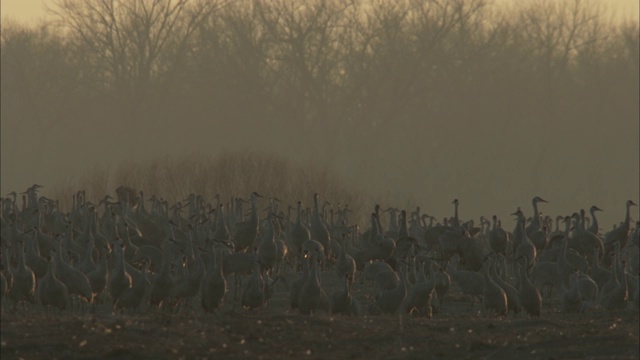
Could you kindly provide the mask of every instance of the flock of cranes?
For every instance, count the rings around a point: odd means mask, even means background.
[[[0,208],[2,266],[0,287],[3,311],[23,312],[35,307],[60,311],[95,311],[98,305],[111,311],[139,313],[153,308],[168,312],[218,312],[225,303],[254,311],[267,307],[275,291],[286,292],[288,311],[304,314],[327,313],[350,315],[399,314],[430,317],[447,305],[447,294],[452,287],[469,297],[471,309],[478,300],[484,316],[517,316],[520,312],[539,317],[546,301],[551,311],[577,312],[639,308],[639,221],[633,227],[630,210],[636,203],[627,201],[624,219],[607,233],[601,233],[597,218],[598,207],[592,205],[587,218],[585,210],[554,218],[542,216],[538,206],[548,202],[539,197],[532,198],[533,213],[529,219],[520,207],[513,214],[516,226],[508,232],[497,217],[481,217],[479,225],[459,218],[459,200],[453,200],[453,215],[440,222],[418,209],[411,211],[375,206],[366,229],[350,222],[348,207],[320,203],[316,193],[309,209],[300,201],[284,210],[278,198],[264,199],[258,192],[223,203],[219,194],[211,204],[195,193],[172,205],[155,195],[146,200],[143,192],[122,186],[116,190],[117,199],[107,195],[96,204],[87,201],[83,190],[74,195],[72,209],[65,214],[56,201],[38,195],[39,184],[22,193],[20,206],[15,191],[2,200]],[[259,203],[269,203],[260,211]]]

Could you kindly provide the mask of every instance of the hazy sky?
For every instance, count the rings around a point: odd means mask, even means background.
[[[54,2],[51,0],[0,0],[1,6],[2,18],[8,17],[27,22],[33,22],[46,16],[46,13],[44,4]],[[639,0],[594,0],[592,1],[599,2],[612,9],[616,18],[625,19],[629,19],[639,20]],[[511,3],[522,2],[521,0],[493,0],[497,3]]]
[[[424,206],[426,202],[438,217],[452,212],[451,200],[458,197],[463,204],[461,217],[491,215],[485,211],[495,211],[502,215],[515,210],[515,205],[521,205],[530,213],[530,199],[537,194],[553,203],[542,209],[550,214],[573,212],[578,207],[586,207],[595,203],[606,211],[601,217],[603,226],[608,228],[623,217],[624,202],[630,198],[638,201],[638,120],[623,117],[608,129],[614,129],[621,124],[628,126],[614,140],[624,142],[625,146],[611,146],[612,132],[603,131],[614,115],[601,122],[580,124],[575,127],[588,135],[579,138],[598,137],[599,141],[581,150],[564,143],[551,143],[547,131],[541,127],[522,141],[515,142],[507,139],[523,129],[530,129],[523,124],[527,119],[511,122],[500,129],[502,135],[488,147],[485,138],[495,139],[493,131],[467,137],[467,149],[475,151],[462,151],[446,144],[448,137],[464,137],[450,126],[435,125],[430,134],[413,136],[413,140],[389,139],[397,154],[415,153],[418,139],[430,142],[432,155],[424,156],[424,163],[435,164],[429,171],[420,171],[408,167],[406,162],[385,158],[379,161],[386,166],[375,171],[375,177],[367,178],[367,184],[360,184],[362,171],[354,169],[355,159],[344,154],[327,155],[329,159],[340,161],[336,168],[355,179],[354,183],[374,189],[381,194],[394,194],[399,198],[406,196]],[[0,197],[12,190],[21,191],[33,183],[44,185],[43,195],[58,182],[85,174],[103,149],[90,142],[92,138],[88,137],[82,143],[64,143],[40,157],[31,169],[24,168],[20,162],[21,150],[3,151]],[[234,150],[225,139],[211,142],[209,124],[201,123],[194,131],[176,130],[175,138],[171,137],[171,153],[186,154],[190,152],[213,154],[222,151]],[[46,18],[45,5],[53,6],[54,0],[0,0],[2,20],[10,19],[30,24]],[[100,158],[99,166],[114,167],[131,153],[137,154],[136,160],[156,158],[157,147],[122,142],[121,146],[110,149],[111,158]],[[255,141],[277,155],[292,151],[279,137],[274,136],[272,140],[263,140],[263,131],[254,129],[249,137],[238,127],[229,126],[229,139],[243,138],[248,143]],[[610,10],[614,19],[638,21],[640,0],[583,0],[597,3]],[[496,158],[496,154],[502,155],[501,146],[520,157],[521,161],[504,167],[508,172],[500,172],[506,159]],[[530,2],[566,0],[487,0],[494,3],[506,6]],[[623,163],[628,163],[624,175],[605,175],[624,167]],[[48,139],[68,139],[68,134],[53,133]],[[582,166],[588,154],[599,155],[587,166]],[[315,154],[312,150],[305,148],[296,160],[305,160],[304,154]],[[527,164],[548,164],[544,171],[537,170],[537,166]],[[588,177],[596,180],[586,185],[579,181]],[[10,132],[3,132],[3,139],[16,136]],[[2,148],[7,150],[11,142],[3,142]],[[514,224],[511,218],[506,226],[512,228]],[[154,138],[150,143],[159,144],[160,140]],[[402,176],[406,171],[411,171],[412,176]],[[51,141],[43,148],[51,150]],[[484,208],[486,203],[491,203],[491,209]],[[632,216],[638,218],[637,207]],[[606,192],[592,189],[608,188]],[[90,133],[100,133],[99,127]],[[472,179],[465,172],[475,174]],[[528,148],[537,139],[534,148]],[[99,124],[107,129],[109,124]],[[606,188],[612,183],[619,185]],[[325,148],[316,151],[325,153]],[[608,161],[612,157],[619,161]]]

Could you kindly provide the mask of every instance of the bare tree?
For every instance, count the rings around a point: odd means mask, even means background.
[[[327,119],[327,112],[330,106],[330,89],[335,82],[339,47],[337,43],[341,16],[350,4],[337,1],[318,0],[302,2],[291,0],[277,0],[267,3],[255,2],[256,10],[259,20],[270,41],[270,50],[269,59],[274,72],[278,73],[279,80],[275,85],[279,90],[290,89],[282,94],[287,96],[279,99],[281,106],[287,109],[294,121],[291,125],[303,124],[310,126],[317,121],[323,124]],[[297,101],[290,101],[293,97]]]
[[[49,10],[56,16],[58,23],[65,29],[77,53],[85,56],[96,77],[93,81],[94,89],[105,95],[113,96],[129,115],[140,115],[139,111],[140,105],[147,101],[152,90],[159,88],[171,78],[171,73],[181,64],[192,35],[202,21],[223,5],[224,1],[152,0],[99,0],[95,1],[73,0],[57,0]]]

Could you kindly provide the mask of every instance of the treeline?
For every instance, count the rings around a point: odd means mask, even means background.
[[[140,159],[172,151],[199,149],[206,152],[241,147],[316,159],[334,165],[343,173],[365,183],[453,189],[467,186],[468,176],[475,176],[476,191],[509,191],[503,184],[488,188],[492,174],[511,166],[513,181],[527,181],[527,187],[536,190],[547,175],[533,175],[577,169],[589,192],[602,191],[611,185],[609,150],[614,145],[624,154],[634,153],[638,117],[639,23],[612,23],[595,3],[580,0],[520,2],[513,8],[498,7],[487,1],[439,0],[370,1],[350,0],[189,1],[185,0],[59,0],[51,5],[52,21],[31,27],[4,21],[2,28],[1,116],[3,148],[21,152],[20,160],[3,158],[3,168],[18,169],[18,160],[52,171],[70,172],[74,163],[89,163],[98,159]],[[523,188],[515,183],[510,190]]]

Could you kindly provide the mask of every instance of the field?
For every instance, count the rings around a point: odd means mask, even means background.
[[[344,317],[321,313],[311,317],[288,312],[286,284],[276,284],[276,291],[267,309],[251,312],[232,306],[233,293],[228,293],[224,308],[217,315],[204,315],[197,306],[175,315],[157,310],[147,310],[140,314],[114,314],[99,305],[96,311],[55,313],[43,311],[31,306],[14,314],[6,303],[1,324],[2,359],[108,359],[174,359],[252,358],[257,359],[281,358],[340,359],[448,358],[525,359],[639,359],[639,313],[636,308],[613,312],[596,309],[584,314],[565,314],[558,312],[559,304],[544,308],[541,318],[531,318],[523,314],[505,319],[487,318],[480,315],[478,303],[471,311],[469,301],[453,286],[434,318],[387,316]],[[356,284],[357,295],[365,304],[369,288],[365,285]],[[322,277],[324,287],[329,293],[335,274],[326,272]]]

